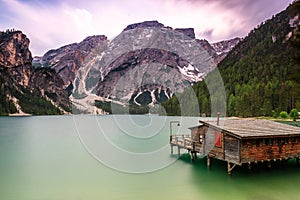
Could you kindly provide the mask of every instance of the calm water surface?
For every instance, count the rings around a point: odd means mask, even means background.
[[[7,200],[48,200],[82,199],[87,200],[112,199],[133,200],[137,199],[210,200],[220,199],[229,200],[279,200],[284,199],[299,200],[300,190],[300,169],[292,160],[285,166],[278,165],[270,170],[264,167],[256,168],[251,172],[243,168],[234,169],[232,177],[227,175],[225,163],[213,159],[211,169],[206,169],[206,158],[199,158],[192,164],[188,155],[184,153],[177,161],[172,157],[168,146],[169,122],[173,120],[181,120],[181,126],[177,127],[174,123],[172,128],[175,133],[189,133],[187,127],[197,125],[198,118],[184,118],[149,116],[43,116],[39,117],[0,117],[0,199]],[[118,149],[133,155],[143,155],[143,159],[115,154],[115,149],[105,149],[108,142]],[[143,169],[159,168],[160,164],[162,169],[149,173],[140,173]],[[150,157],[149,152],[159,152],[158,158]],[[131,170],[140,172],[136,174],[121,172]]]

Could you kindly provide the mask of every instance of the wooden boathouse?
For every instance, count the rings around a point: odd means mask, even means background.
[[[197,155],[207,156],[207,165],[209,168],[211,158],[218,159],[227,162],[227,170],[230,175],[234,167],[247,164],[250,169],[253,164],[260,162],[267,162],[270,167],[272,162],[282,160],[288,160],[293,158],[297,158],[297,163],[299,163],[300,151],[300,128],[285,124],[275,122],[268,120],[246,119],[223,119],[221,124],[219,120],[199,121],[201,125],[194,127],[190,127],[191,133],[190,135],[170,135],[171,154],[173,151],[173,147],[178,147],[178,153],[180,156],[180,149],[186,149],[190,154],[192,159],[195,159]]]

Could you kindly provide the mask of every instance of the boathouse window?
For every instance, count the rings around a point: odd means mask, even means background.
[[[215,135],[215,146],[218,147],[222,147],[221,140],[221,133],[220,132],[216,132]]]
[[[284,143],[287,144],[288,144],[288,138],[284,138]]]
[[[252,146],[257,146],[258,148],[260,141],[257,139],[253,139],[251,142]]]
[[[256,142],[256,146],[257,148],[260,144],[260,140],[255,140]]]
[[[203,135],[200,135],[199,138],[199,143],[202,144],[203,142]]]
[[[243,140],[242,141],[242,145],[246,145],[245,146],[247,145],[247,141]]]
[[[272,145],[273,144],[273,140],[269,138],[265,138],[267,139],[263,139],[263,145]]]
[[[269,145],[273,145],[273,139],[269,139]]]
[[[292,145],[293,144],[297,143],[296,142],[296,138],[295,137],[291,138]]]

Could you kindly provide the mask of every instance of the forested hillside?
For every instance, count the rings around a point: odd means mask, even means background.
[[[212,72],[206,77],[206,81],[199,82],[193,87],[199,102],[200,113],[211,114],[211,102],[210,95],[205,84],[212,80],[218,69],[224,81],[227,99],[227,116],[239,116],[243,117],[258,116],[269,116],[276,115],[281,111],[289,111],[295,107],[300,108],[300,70],[299,61],[297,57],[299,53],[299,37],[297,41],[299,30],[299,19],[294,16],[300,13],[296,6],[299,8],[299,0],[293,6],[275,16],[271,19],[261,24],[250,32],[247,37],[236,46],[218,66],[216,70]],[[162,104],[169,115],[180,115],[180,106],[175,96],[169,101]],[[184,98],[184,93],[181,98]],[[191,104],[191,107],[196,106]]]
[[[46,115],[61,114],[61,111],[56,107],[51,104],[51,102],[42,97],[40,93],[30,90],[30,89],[16,83],[16,81],[12,79],[7,69],[0,67],[0,115],[7,115],[11,113],[15,113],[19,111],[17,109],[12,99],[17,99],[17,104],[21,107],[23,112],[28,113],[35,115]]]

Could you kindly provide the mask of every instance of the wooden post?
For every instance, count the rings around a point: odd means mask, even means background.
[[[222,133],[222,146],[223,158],[225,161],[225,133]]]
[[[194,161],[195,159],[194,154],[191,150],[190,154],[191,156],[191,160]]]
[[[172,137],[172,130],[171,121],[170,124],[170,143],[171,143],[173,138]]]
[[[248,167],[249,173],[251,171],[252,167],[251,162],[248,163]]]
[[[210,168],[210,158],[211,157],[207,156],[207,168]]]
[[[178,156],[180,156],[180,147],[178,145]]]
[[[171,143],[171,153],[173,156],[173,145]]]
[[[191,155],[192,161],[195,161],[196,157],[196,152],[191,151]]]
[[[227,162],[227,169],[228,175],[231,175],[231,170],[230,169],[231,167],[229,162]]]
[[[272,161],[268,160],[268,168],[271,168],[271,162]]]
[[[194,153],[195,149],[195,141],[192,141],[192,150]]]
[[[235,168],[236,164],[234,164],[231,166],[230,162],[227,162],[227,167],[228,175],[231,175],[232,170]]]

